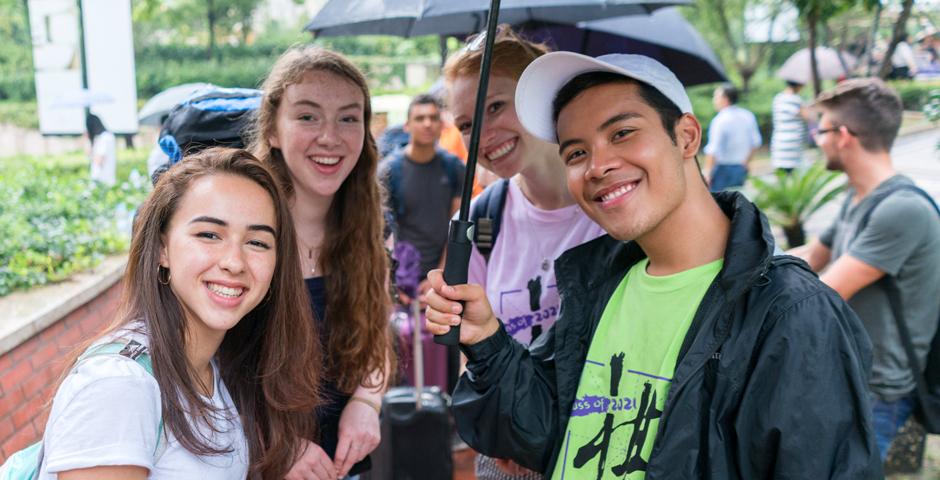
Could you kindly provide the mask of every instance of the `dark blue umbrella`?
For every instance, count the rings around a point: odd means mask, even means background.
[[[571,51],[595,57],[612,53],[629,53],[642,54],[658,60],[672,70],[683,84],[687,86],[728,80],[725,70],[716,54],[691,24],[674,8],[663,8],[649,15],[635,15],[575,23],[530,22],[514,26],[527,38],[547,43],[556,50]]]
[[[485,0],[330,0],[304,28],[316,35],[331,36],[380,34],[406,37],[431,34],[446,35],[458,35],[481,31],[486,24],[489,2]],[[680,4],[688,4],[692,0],[505,0],[500,6],[499,19],[500,23],[519,24],[532,21],[539,22],[568,23],[629,15],[648,14],[658,8]]]

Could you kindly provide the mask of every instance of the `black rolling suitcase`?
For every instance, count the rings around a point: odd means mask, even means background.
[[[450,398],[437,387],[423,387],[424,381],[420,320],[420,308],[415,300],[412,310],[412,319],[415,323],[414,350],[415,387],[405,386],[392,388],[384,397],[382,409],[382,437],[380,445],[373,454],[373,468],[364,478],[371,480],[453,480],[453,469],[451,424],[449,416]],[[421,392],[420,398],[416,398],[416,392]]]

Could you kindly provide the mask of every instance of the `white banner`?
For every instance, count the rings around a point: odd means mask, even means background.
[[[82,89],[81,56],[79,40],[79,12],[77,0],[29,0],[29,12],[32,37],[40,131],[46,135],[80,134],[85,131],[83,108],[88,105],[91,112],[99,116],[110,131],[119,134],[132,134],[138,131],[136,86],[130,0],[82,0],[84,23],[85,53],[88,88]]]

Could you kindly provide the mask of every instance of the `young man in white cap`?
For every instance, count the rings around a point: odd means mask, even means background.
[[[528,66],[517,87],[516,106],[521,123],[537,137],[558,143],[568,174],[568,188],[583,210],[610,234],[565,252],[555,263],[562,304],[559,321],[528,350],[510,339],[478,285],[446,286],[439,271],[430,272],[428,328],[439,335],[462,320],[460,339],[469,367],[453,396],[458,432],[471,447],[487,455],[508,458],[555,479],[639,479],[882,478],[880,463],[872,432],[866,386],[872,346],[856,316],[836,293],[822,284],[800,259],[775,256],[772,232],[757,208],[738,193],[709,194],[696,161],[702,133],[682,85],[668,69],[646,56],[608,55],[596,59],[562,51],[543,56]]]

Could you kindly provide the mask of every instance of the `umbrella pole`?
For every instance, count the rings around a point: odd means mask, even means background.
[[[484,121],[484,112],[492,59],[492,54],[498,23],[500,0],[491,0],[486,33],[485,44],[481,64],[479,86],[476,98],[465,176],[458,218],[450,223],[444,273],[444,280],[449,285],[466,284],[468,277],[468,266],[472,250],[473,224],[469,220],[469,213],[480,138]],[[435,335],[434,342],[443,345],[454,346],[459,343],[460,325],[451,328],[449,332],[443,335]]]

